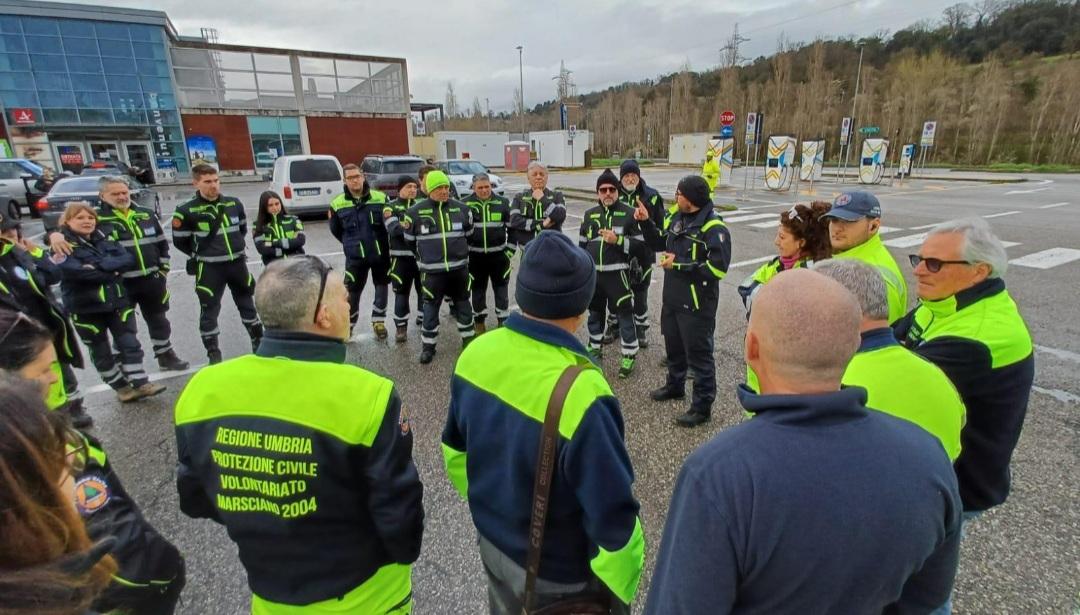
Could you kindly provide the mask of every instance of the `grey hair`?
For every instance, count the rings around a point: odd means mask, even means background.
[[[313,319],[321,280],[322,270],[315,258],[300,257],[281,259],[271,262],[259,277],[256,286],[254,298],[258,314],[265,327],[269,329],[292,331],[299,330]]]
[[[852,259],[829,259],[813,264],[812,269],[838,282],[854,295],[860,306],[863,318],[871,320],[889,320],[889,310],[887,290],[882,274],[874,267],[864,262]]]
[[[988,278],[1000,278],[1006,273],[1008,258],[1005,248],[984,219],[976,217],[969,217],[943,222],[929,231],[928,235],[953,234],[959,234],[963,236],[963,243],[961,249],[961,258],[971,263],[986,263],[992,268]]]
[[[480,181],[490,181],[490,176],[486,173],[478,173],[473,176],[472,181],[472,185],[474,185]]]
[[[534,168],[538,168],[542,170],[546,173],[548,173],[548,170],[546,166],[538,161],[531,161],[527,166],[527,173],[532,171]]]
[[[122,183],[126,186],[130,187],[130,184],[126,178],[116,175],[105,175],[100,178],[97,184],[99,193],[104,191],[108,185],[116,183]]]

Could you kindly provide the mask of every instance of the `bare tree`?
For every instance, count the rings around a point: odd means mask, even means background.
[[[457,99],[452,82],[447,81],[447,88],[445,98],[445,112],[448,117],[453,118],[457,118],[459,115],[459,109]]]
[[[943,17],[944,23],[951,34],[955,34],[967,25],[969,19],[975,10],[970,4],[964,3],[958,3],[946,8],[943,13]]]

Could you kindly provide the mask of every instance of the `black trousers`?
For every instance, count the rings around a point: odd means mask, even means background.
[[[648,330],[650,326],[648,314],[649,306],[648,300],[649,292],[652,281],[652,276],[653,264],[650,262],[646,263],[641,263],[641,272],[631,276],[631,288],[633,292],[634,321],[639,331],[644,332]]]
[[[709,415],[716,394],[715,365],[713,358],[716,305],[704,306],[701,311],[696,313],[672,308],[664,305],[661,314],[661,331],[664,338],[668,364],[667,385],[680,390],[684,387],[688,368],[694,371],[694,380],[691,410],[700,414]]]
[[[496,320],[501,325],[509,316],[509,300],[508,291],[511,269],[510,257],[504,249],[499,251],[489,253],[471,252],[469,260],[469,272],[472,277],[472,303],[475,319],[481,322],[485,322],[487,315],[487,289],[490,281],[493,290]]]
[[[444,297],[449,298],[456,311],[457,328],[464,342],[475,335],[472,309],[469,301],[470,289],[470,276],[467,268],[463,267],[447,272],[425,272],[421,274],[421,283],[423,291],[423,324],[421,332],[421,341],[424,346],[434,347],[438,336],[439,326],[439,313]]]
[[[347,289],[350,308],[350,323],[355,325],[359,317],[359,304],[362,293],[366,285],[369,273],[373,281],[375,292],[371,316],[372,323],[385,322],[389,295],[390,274],[390,262],[386,260],[381,260],[374,263],[368,261],[348,259],[346,264],[344,281]]]
[[[410,314],[409,296],[411,291],[415,291],[415,301],[418,314],[422,314],[422,300],[423,294],[420,282],[420,275],[415,258],[403,256],[391,256],[389,275],[395,296],[394,309],[394,322],[396,326],[401,327],[407,326]]]
[[[262,333],[262,328],[255,307],[253,298],[255,282],[242,258],[222,263],[199,263],[196,276],[196,292],[200,302],[200,317],[199,328],[204,347],[208,350],[217,350],[219,333],[218,320],[225,289],[228,288],[241,317],[241,321],[252,339],[254,349]]]
[[[590,304],[588,318],[589,348],[598,348],[602,342],[605,326],[605,311],[610,311],[617,319],[620,334],[622,355],[632,357],[636,355],[639,345],[633,317],[633,297],[627,271],[598,272],[594,294]]]
[[[148,379],[142,365],[143,355],[137,336],[137,328],[133,308],[103,313],[72,314],[72,320],[80,337],[89,349],[91,360],[103,381],[118,391],[129,384],[136,387],[146,383]],[[121,364],[117,366],[110,342],[110,334],[119,353]]]
[[[167,276],[159,271],[146,276],[124,279],[124,287],[133,305],[137,306],[147,327],[151,340],[154,355],[158,356],[171,350],[171,324],[167,317],[170,296],[167,287]]]

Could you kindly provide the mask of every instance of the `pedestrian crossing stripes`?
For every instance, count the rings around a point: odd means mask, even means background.
[[[1069,248],[1056,247],[1009,260],[1009,264],[1025,267],[1040,269],[1048,269],[1074,261],[1080,260],[1080,250]]]
[[[779,214],[773,213],[763,213],[759,214],[739,215],[733,215],[730,217],[723,217],[726,224],[745,222],[756,220],[779,219]]]
[[[899,237],[882,242],[887,246],[895,248],[909,248],[921,245],[927,237],[928,233],[921,233]],[[1002,241],[1003,246],[1006,248],[1022,245],[1017,242],[1006,241]]]

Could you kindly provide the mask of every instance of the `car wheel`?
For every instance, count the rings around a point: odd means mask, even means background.
[[[21,211],[19,205],[17,201],[12,200],[8,202],[6,209],[5,216],[17,220],[21,218]]]

